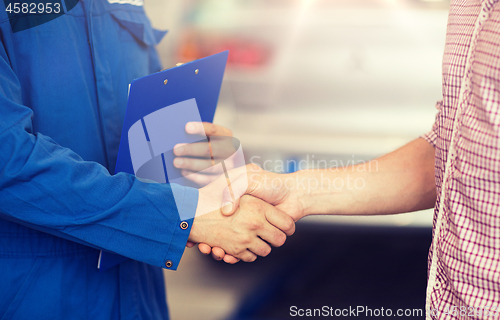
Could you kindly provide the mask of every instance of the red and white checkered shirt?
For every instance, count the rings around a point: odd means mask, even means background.
[[[443,100],[437,103],[438,112],[432,131],[422,137],[435,146],[435,173],[437,196],[433,225],[433,241],[429,254],[429,279],[427,293],[427,319],[500,319],[500,3],[495,0],[451,0],[445,51],[443,61]]]

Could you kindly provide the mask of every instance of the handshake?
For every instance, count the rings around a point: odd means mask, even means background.
[[[244,165],[238,168],[224,167],[228,172],[222,172],[214,164],[214,150],[217,146],[217,137],[232,137],[231,130],[209,123],[188,123],[185,130],[190,134],[200,134],[204,131],[210,141],[176,146],[174,150],[174,166],[180,169],[184,177],[200,186],[198,204],[187,246],[192,248],[196,243],[203,254],[211,254],[217,260],[223,260],[228,263],[235,263],[241,260],[252,263],[258,256],[267,256],[271,251],[271,246],[278,247],[284,244],[287,236],[291,236],[295,230],[295,222],[304,216],[299,195],[293,189],[294,181],[285,174],[277,174],[265,171],[255,164]],[[234,177],[229,184],[228,176]]]
[[[201,142],[178,146],[174,150],[173,165],[181,170],[180,176],[200,186],[198,204],[187,247],[191,247],[198,243],[199,250],[206,254],[212,253],[215,259],[234,264],[240,260],[249,262],[270,253],[272,246],[281,246],[289,235],[294,233],[296,221],[309,214],[330,215],[378,215],[395,214],[432,208],[436,200],[436,190],[434,180],[434,148],[424,139],[419,138],[396,150],[377,159],[321,169],[308,169],[286,174],[268,172],[253,164],[245,165],[243,161],[231,157],[236,147],[222,138],[233,139],[230,130],[210,123],[188,123],[185,130],[190,134],[205,133],[208,138]]]

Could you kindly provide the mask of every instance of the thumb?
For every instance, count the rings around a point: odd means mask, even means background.
[[[233,199],[231,195],[230,187],[226,187],[223,192],[221,209],[221,213],[226,216],[230,216],[231,215],[235,212],[239,205],[239,199]]]
[[[242,173],[237,178],[232,181],[230,185],[223,190],[221,211],[223,215],[228,216],[232,215],[238,207],[241,196],[242,196],[248,192],[248,182],[247,173]]]

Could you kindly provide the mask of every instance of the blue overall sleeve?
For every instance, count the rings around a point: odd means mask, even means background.
[[[164,267],[167,260],[173,261],[171,269],[176,269],[185,247],[192,223],[192,219],[187,221],[190,226],[184,230],[180,227],[180,220],[178,210],[194,216],[198,200],[198,190],[165,184],[150,184],[141,182],[131,175],[122,173],[111,176],[103,166],[95,162],[83,161],[75,152],[59,145],[49,137],[32,131],[32,110],[23,104],[20,84],[10,65],[6,51],[0,41],[0,218],[15,222],[44,232],[92,247],[117,253],[126,257],[153,265]],[[184,193],[183,201],[176,205],[171,187],[181,188]]]

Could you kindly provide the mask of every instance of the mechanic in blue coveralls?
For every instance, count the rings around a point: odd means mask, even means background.
[[[285,233],[293,233],[293,220],[272,206],[250,197],[242,198],[239,216],[225,217],[217,210],[206,215],[215,219],[181,221],[169,185],[144,183],[127,174],[111,175],[116,159],[126,104],[128,83],[133,79],[161,70],[155,47],[165,33],[153,29],[145,15],[141,0],[66,0],[61,3],[66,14],[38,17],[34,20],[14,19],[2,4],[0,18],[0,319],[168,319],[161,267],[176,270],[188,240],[221,247],[237,258],[248,261],[269,253],[269,244],[282,245]],[[193,216],[205,200],[204,191],[177,186],[184,192],[184,200],[177,208]],[[97,269],[99,250],[114,252],[132,259],[103,272]],[[216,135],[227,129],[206,124],[205,129]]]

